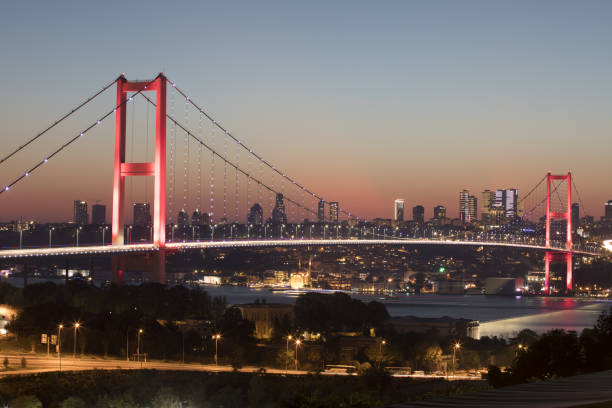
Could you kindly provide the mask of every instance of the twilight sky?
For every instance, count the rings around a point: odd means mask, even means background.
[[[467,187],[477,194],[485,188],[517,187],[524,194],[549,170],[560,173],[571,170],[588,213],[600,217],[604,202],[612,198],[610,153],[612,149],[612,1],[500,1],[312,1],[306,2],[264,1],[225,2],[25,1],[3,3],[0,18],[0,156],[13,149],[123,72],[130,78],[149,78],[162,70],[239,137],[296,180],[363,217],[391,217],[394,198],[405,198],[407,207],[422,203],[429,219],[434,205],[447,205],[449,216],[457,216],[458,192]],[[110,205],[114,125],[112,117],[86,141],[82,140],[34,175],[0,196],[0,222],[22,216],[43,221],[71,219],[74,198]],[[103,100],[26,152],[0,165],[0,185],[7,183],[113,105],[113,88]]]

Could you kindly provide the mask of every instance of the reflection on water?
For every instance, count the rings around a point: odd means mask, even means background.
[[[440,317],[445,316],[481,321],[480,336],[500,336],[509,337],[523,329],[528,328],[540,333],[556,328],[580,332],[584,328],[593,326],[601,312],[612,307],[612,301],[597,299],[522,297],[496,297],[480,295],[455,296],[433,295],[401,295],[397,298],[389,299],[371,295],[351,295],[364,301],[377,300],[383,302],[392,316]],[[257,298],[265,298],[267,302],[294,303],[297,295],[293,293],[272,292],[266,289],[252,289],[244,287],[205,287],[212,296],[225,296],[232,304],[253,302]]]

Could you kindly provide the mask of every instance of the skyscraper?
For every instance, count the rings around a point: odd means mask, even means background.
[[[339,203],[337,202],[330,202],[329,205],[329,209],[330,223],[338,223],[339,219]]]
[[[475,196],[469,194],[469,190],[464,190],[460,192],[459,201],[459,214],[461,222],[471,222],[477,220],[477,200]]]
[[[318,222],[323,223],[325,222],[325,202],[324,200],[320,200],[318,204],[318,209],[317,214]]]
[[[397,199],[395,200],[394,213],[394,220],[399,222],[404,221],[404,206],[405,202],[404,199]]]
[[[276,224],[287,224],[287,219],[284,202],[284,198],[282,193],[277,193],[276,198],[276,202],[272,212],[272,222]]]
[[[107,224],[106,223],[106,205],[96,204],[92,205],[92,218],[91,223],[94,225],[98,225],[98,226]]]
[[[504,213],[506,218],[515,218],[518,213],[517,209],[518,195],[518,189],[498,189],[495,193],[495,204],[499,207],[504,208]]]
[[[262,225],[263,223],[263,209],[260,205],[259,203],[255,203],[250,209],[247,219],[248,224],[255,225]]]
[[[74,200],[74,217],[73,221],[78,225],[88,225],[88,215],[87,202],[79,200]]]
[[[481,211],[481,220],[484,222],[490,222],[489,214],[492,207],[495,202],[496,197],[495,192],[487,189],[482,192]]]
[[[133,222],[134,226],[139,227],[150,227],[151,223],[150,204],[148,203],[134,203],[133,208]]]
[[[575,231],[580,224],[580,207],[579,203],[572,203],[571,210],[571,215],[572,229]]]
[[[192,214],[191,221],[191,225],[194,226],[198,226],[202,225],[202,216],[198,208]]]
[[[177,224],[182,227],[188,225],[188,217],[186,212],[183,208],[178,214],[177,219]]]
[[[413,207],[412,211],[413,215],[413,220],[419,223],[423,223],[424,221],[424,207],[420,205],[418,205]]]
[[[446,218],[446,209],[444,206],[440,205],[436,206],[435,206],[433,211],[434,217],[434,219],[442,219]]]
[[[605,217],[608,221],[612,221],[612,200],[610,200],[605,203]]]

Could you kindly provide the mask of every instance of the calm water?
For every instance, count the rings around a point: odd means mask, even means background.
[[[612,307],[612,301],[606,300],[563,298],[515,297],[495,297],[480,295],[454,296],[434,295],[400,295],[399,298],[387,299],[375,296],[351,295],[365,301],[378,300],[385,304],[391,316],[411,315],[421,317],[438,317],[447,316],[455,318],[466,318],[481,321],[480,336],[493,335],[509,337],[523,329],[528,328],[540,333],[556,328],[580,331],[584,328],[593,326],[601,312]],[[273,293],[266,289],[252,289],[244,287],[216,287],[210,286],[205,289],[213,296],[225,296],[232,304],[250,303],[257,299],[265,298],[267,302],[294,303],[298,295],[290,293]]]

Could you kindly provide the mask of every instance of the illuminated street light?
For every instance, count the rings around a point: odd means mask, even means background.
[[[52,227],[50,228],[49,229],[49,248],[53,247],[52,246],[52,231],[56,228]]]
[[[73,327],[74,327],[73,349],[73,358],[76,358],[76,353],[77,335],[77,331],[80,327],[81,326],[79,322],[75,322]]]
[[[217,334],[212,337],[215,339],[215,365],[218,365],[218,342],[221,338],[221,334]]]
[[[61,331],[63,328],[64,327],[63,324],[59,324],[58,327],[57,347],[58,352],[59,364],[59,371],[61,371]]]
[[[297,372],[298,368],[298,348],[301,343],[301,341],[300,339],[296,339],[295,344],[295,369]]]
[[[459,350],[461,346],[459,342],[458,342],[453,345],[453,375],[455,375],[456,369],[456,351],[458,351]]]
[[[137,342],[137,358],[140,363],[140,342],[141,334],[143,333],[143,329],[139,329],[138,331]]]
[[[76,229],[76,247],[80,246],[79,245],[79,234],[82,229],[82,226],[78,226]]]

